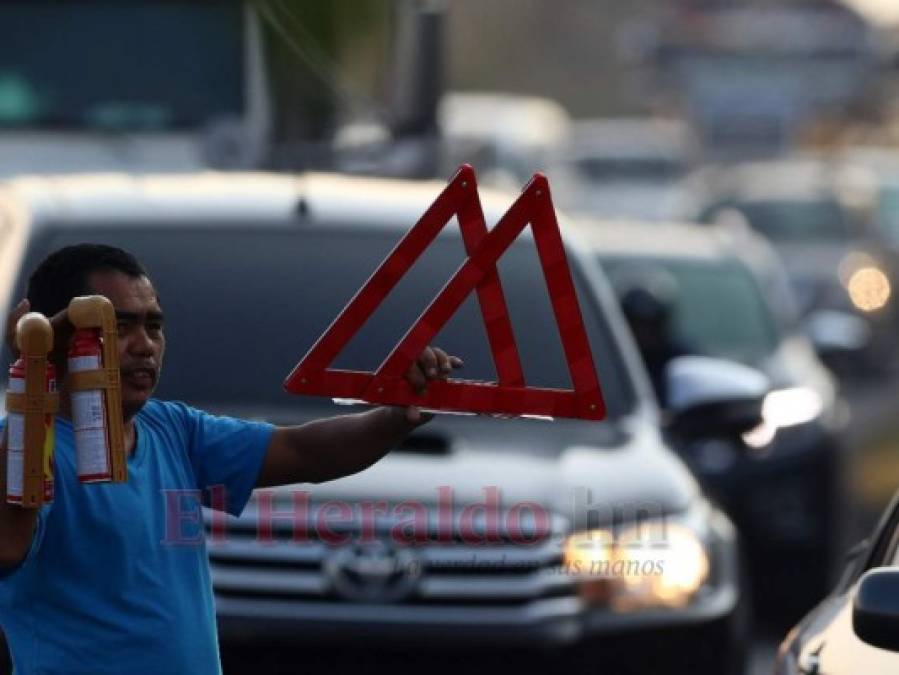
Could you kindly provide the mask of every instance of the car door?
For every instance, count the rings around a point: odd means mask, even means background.
[[[852,604],[859,578],[869,569],[886,566],[899,566],[899,493],[877,528],[867,555],[860,557],[854,568],[848,571],[840,585],[847,590],[826,602],[834,603],[831,612],[823,605],[816,611],[825,616],[832,613],[832,617],[817,634],[810,633],[803,646],[798,661],[800,672],[833,675],[854,675],[858,673],[899,673],[899,653],[877,648],[865,643],[855,634],[852,624]]]

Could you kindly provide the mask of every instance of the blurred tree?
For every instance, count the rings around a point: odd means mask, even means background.
[[[567,0],[561,3],[536,0],[454,0],[448,5],[447,28],[448,64],[448,88],[464,90],[490,90],[550,97],[559,101],[576,117],[646,113],[650,107],[649,97],[630,60],[642,47],[641,42],[644,38],[642,20],[656,16],[670,4],[656,0]]]
[[[386,65],[389,61],[391,22],[391,4],[382,0],[256,0],[251,4],[261,19],[275,107],[274,137],[276,143],[289,146],[328,138],[340,119],[369,115],[383,106]]]

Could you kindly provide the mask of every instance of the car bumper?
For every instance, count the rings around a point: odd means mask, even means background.
[[[682,627],[687,629],[730,624],[741,611],[741,591],[739,561],[733,525],[721,512],[711,515],[713,576],[687,608],[655,609],[624,613],[588,604],[578,596],[555,597],[508,605],[451,604],[439,606],[417,605],[413,603],[368,604],[345,601],[299,601],[234,597],[217,594],[216,601],[220,638],[224,644],[237,644],[271,640],[308,643],[337,642],[344,646],[395,643],[407,646],[418,644],[463,646],[504,645],[511,647],[552,648],[576,646],[609,636],[636,635]]]

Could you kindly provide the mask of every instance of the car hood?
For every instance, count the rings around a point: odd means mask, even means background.
[[[578,190],[573,190],[567,201],[559,201],[567,206],[569,210],[608,218],[625,217],[649,220],[669,220],[683,218],[697,209],[693,195],[683,183],[674,181],[666,182],[627,182],[623,181],[587,185]]]
[[[162,171],[194,172],[203,169],[205,165],[199,134],[152,133],[124,134],[76,133],[22,133],[0,134],[0,178],[30,174],[40,175],[48,174],[96,172],[119,172],[154,173]]]
[[[588,507],[594,520],[611,516],[615,509],[632,508],[637,504],[652,514],[684,511],[699,493],[696,483],[679,459],[663,445],[659,432],[647,419],[635,417],[619,422],[602,424],[565,420],[546,422],[523,420],[497,420],[474,417],[440,416],[417,432],[411,440],[359,474],[317,485],[291,486],[279,489],[286,499],[296,488],[307,492],[311,501],[339,500],[349,502],[382,500],[392,504],[412,500],[432,507],[450,491],[455,509],[483,503],[488,490],[495,487],[504,509],[523,502],[537,502],[544,508],[578,522]]]

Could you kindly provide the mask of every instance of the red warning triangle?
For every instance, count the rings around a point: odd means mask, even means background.
[[[427,409],[518,416],[529,415],[599,420],[605,417],[605,405],[549,191],[548,180],[541,174],[535,175],[496,226],[488,232],[472,167],[464,164],[412,229],[406,234],[284,381],[284,388],[291,393],[361,400],[374,404],[417,405]],[[329,368],[337,356],[454,216],[458,216],[467,258],[374,373]],[[570,390],[526,386],[496,262],[530,223],[573,385]],[[430,382],[426,393],[419,396],[402,376],[472,292],[476,291],[498,377],[498,383],[452,379]]]

